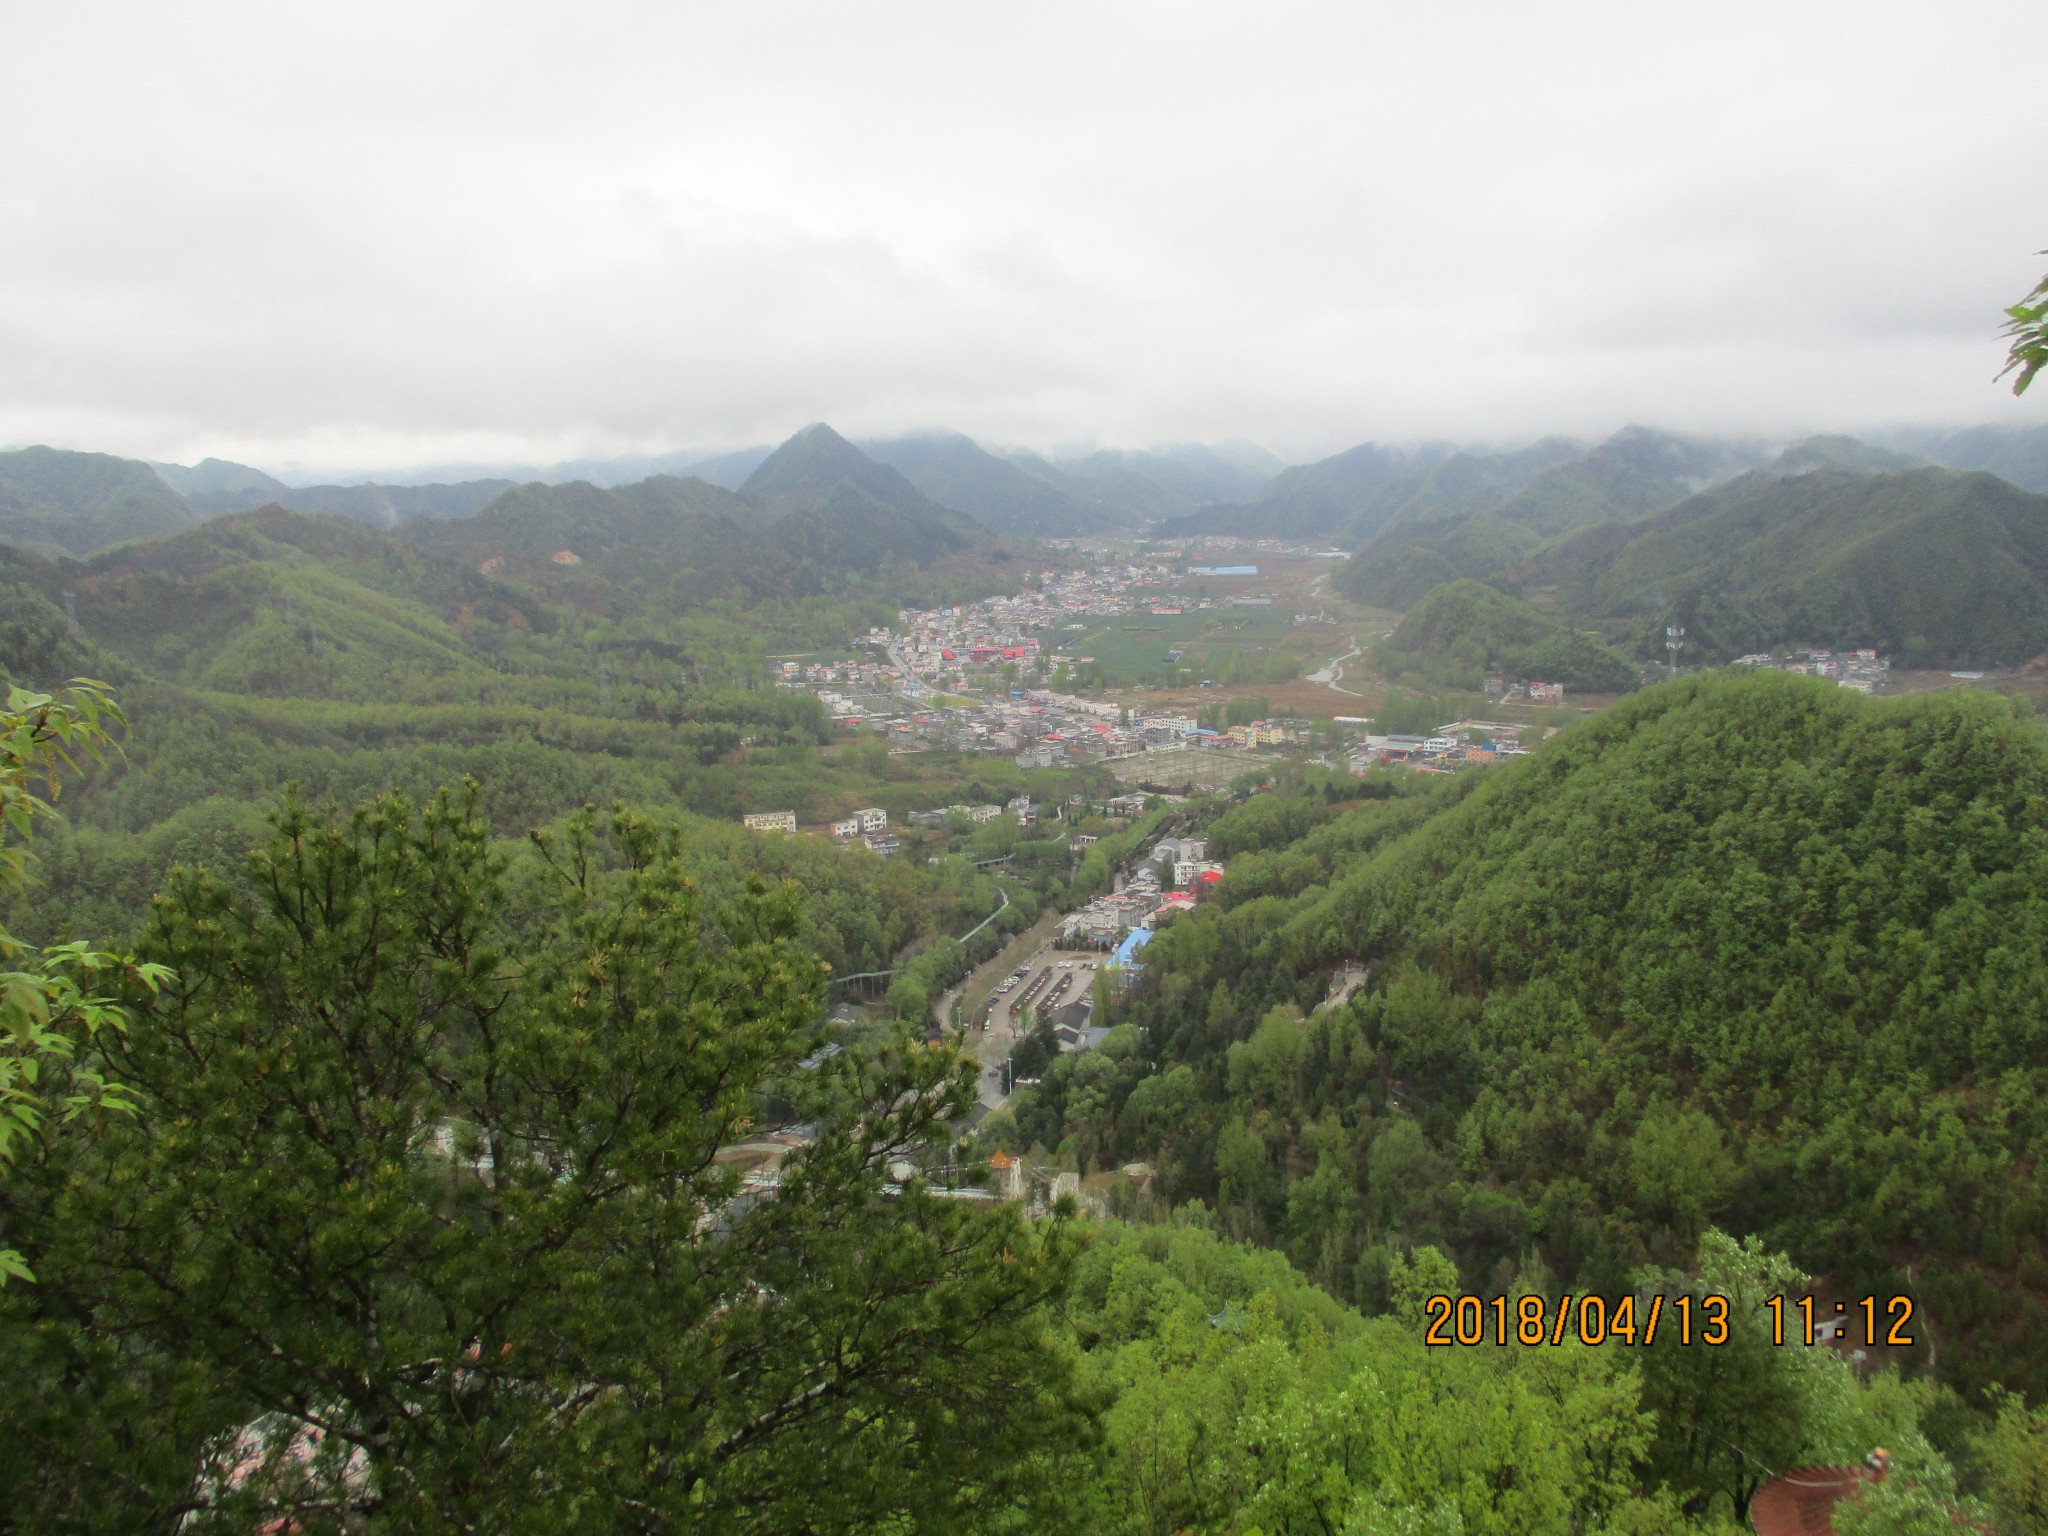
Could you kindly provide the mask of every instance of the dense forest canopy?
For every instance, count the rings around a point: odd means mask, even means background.
[[[1061,1284],[1068,1243],[1004,1203],[955,1201],[885,1182],[898,1159],[942,1151],[972,1090],[973,1068],[906,1032],[824,1056],[823,965],[806,943],[797,885],[698,880],[682,834],[626,815],[581,818],[512,859],[495,850],[471,789],[417,807],[391,796],[336,817],[288,804],[239,883],[186,873],[156,902],[138,950],[167,977],[79,1065],[103,1065],[140,1106],[87,1134],[34,1136],[0,1183],[0,1226],[36,1264],[35,1283],[0,1287],[0,1410],[8,1529],[304,1530],[725,1531],[902,1527],[1035,1500],[1016,1473],[1075,1441],[1082,1407],[1042,1309]],[[777,1100],[817,1130],[781,1160],[767,1197],[727,1155]]]
[[[1156,1157],[1169,1190],[1212,1203],[1228,1230],[1276,1243],[1325,1284],[1370,1308],[1386,1304],[1394,1259],[1413,1242],[1442,1246],[1476,1290],[1554,1274],[1576,1289],[1613,1289],[1645,1263],[1680,1263],[1708,1222],[1759,1233],[1847,1294],[1896,1290],[1920,1297],[1953,1379],[2043,1388],[2048,1214],[2032,1151],[2043,1134],[2044,1019],[2037,980],[2047,966],[2048,734],[1997,698],[1965,694],[1877,704],[1819,682],[1762,675],[1700,677],[1645,690],[1502,770],[1348,808],[1325,787],[1255,799],[1217,821],[1212,836],[1239,853],[1218,902],[1162,932],[1118,1015],[1133,1032],[1115,1068],[1053,1078],[1014,1109],[1020,1133],[1104,1163]],[[1321,1008],[1326,978],[1349,967],[1370,977],[1341,1007]]]
[[[1388,676],[1423,687],[1480,691],[1489,675],[1511,682],[1542,681],[1564,684],[1572,694],[1626,692],[1639,682],[1639,667],[1600,640],[1561,624],[1519,600],[1477,581],[1459,580],[1435,588],[1405,616],[1375,654]]]
[[[1908,666],[2019,664],[2048,649],[2048,496],[2026,493],[1988,474],[1925,469],[1882,475],[1823,468],[1795,475],[1757,475],[1720,487],[1647,519],[1583,534],[1507,570],[1501,582],[1566,614],[1627,626],[1650,648],[1666,622],[1683,623],[1697,654],[1710,662],[1800,641],[1835,648],[1872,647]]]
[[[1607,1282],[1608,1294],[1733,1298],[1731,1337],[1719,1350],[1614,1336],[1547,1347],[1432,1347],[1430,1297],[1465,1288],[1556,1304],[1553,1232],[1514,1229],[1516,1203],[1473,1166],[1496,1149],[1437,1145],[1445,1085],[1414,1066],[1392,1081],[1372,1069],[1374,1052],[1439,1048],[1380,994],[1307,1022],[1283,1004],[1221,1051],[1221,1099],[1205,1051],[1240,1032],[1213,998],[1200,1038],[1165,1039],[1166,1075],[1141,1071],[1120,1112],[1091,1062],[1144,1059],[1152,1008],[1235,921],[1285,899],[1241,894],[1160,937],[1116,1049],[1069,1058],[1068,1110],[1155,1145],[1171,1180],[1194,1177],[1220,1107],[1215,1199],[1151,1224],[1028,1222],[1015,1205],[955,1197],[945,1180],[972,1071],[948,1049],[885,1033],[826,1056],[800,887],[717,873],[687,832],[630,816],[584,817],[512,854],[494,844],[471,791],[326,815],[287,805],[239,884],[196,873],[174,879],[137,942],[163,974],[84,1060],[133,1094],[137,1113],[38,1135],[0,1179],[0,1227],[35,1257],[36,1283],[0,1287],[0,1423],[10,1528],[235,1530],[283,1517],[302,1530],[853,1530],[1672,1533],[1725,1530],[1775,1468],[1889,1447],[1901,1480],[1857,1512],[1870,1521],[1990,1514],[2017,1532],[2036,1514],[2048,1418],[2007,1397],[1980,1415],[1931,1379],[1858,1378],[1833,1351],[1773,1345],[1761,1300],[1808,1283],[1787,1258],[1702,1224],[1718,1204],[1691,1181],[1713,1120],[1644,1120],[1622,1158],[1651,1261]],[[1215,823],[1219,849],[1373,866],[1513,820],[1515,793],[1473,791],[1446,805],[1374,780],[1362,806],[1335,774],[1250,800]],[[785,1158],[766,1197],[720,1152],[742,1148],[765,1097],[823,1133]],[[1219,1226],[1308,1251],[1307,1270],[1218,1233]],[[1345,1283],[1348,1239],[1393,1243],[1357,1267]],[[1314,1166],[1289,1174],[1289,1128],[1304,1131]],[[1529,768],[1573,774],[1571,738]],[[1368,1319],[1341,1293],[1371,1289]],[[1664,689],[1664,714],[1696,703]]]

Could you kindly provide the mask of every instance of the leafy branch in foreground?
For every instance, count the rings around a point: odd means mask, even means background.
[[[72,1062],[80,1041],[125,1024],[125,1013],[111,998],[96,994],[104,980],[126,973],[153,992],[167,974],[161,966],[137,966],[125,958],[72,942],[33,952],[0,925],[0,1043],[0,1164],[12,1162],[18,1142],[42,1129],[53,1116],[67,1122],[92,1109],[129,1109],[133,1104],[123,1090],[86,1065]],[[0,721],[0,898],[14,896],[31,884],[26,844],[39,820],[52,816],[64,773],[103,757],[113,728],[126,720],[103,684],[81,678],[48,695],[11,687]],[[34,1278],[23,1257],[11,1248],[0,1248],[0,1281]],[[57,1062],[69,1063],[64,1092],[53,1098],[46,1086],[46,1073]],[[47,799],[35,792],[40,778]]]
[[[2014,395],[2024,394],[2037,373],[2048,363],[2048,275],[2020,302],[2007,308],[2008,323],[2001,334],[2011,341],[2006,365],[1997,377],[2002,378],[2017,371],[2012,387]]]

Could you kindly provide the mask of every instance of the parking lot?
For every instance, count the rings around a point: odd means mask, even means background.
[[[1033,1010],[1048,1011],[1090,997],[1098,966],[1106,957],[1096,950],[1065,950],[1049,945],[1002,980],[980,1017],[987,1027],[980,1034],[977,1053],[984,1065],[982,1098],[992,1106],[1003,1101],[997,1083],[997,1066],[1027,1030]]]
[[[1002,981],[986,1007],[985,1016],[991,1028],[1001,1027],[1014,1029],[1022,1025],[1030,1008],[1051,1009],[1088,997],[1097,965],[1103,957],[1099,951],[1064,950],[1050,946],[1024,963]]]

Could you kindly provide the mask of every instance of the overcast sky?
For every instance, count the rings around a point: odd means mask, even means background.
[[[2038,3],[1320,3],[601,3],[100,4],[69,0],[0,10],[0,445],[38,442],[189,461],[206,454],[319,471],[742,445],[824,418],[854,436],[951,426],[998,444],[1250,438],[1300,458],[1368,439],[1600,434],[1625,423],[1774,432],[1912,422],[2048,422],[2048,397],[1996,387],[1999,315],[2048,265],[2048,96],[2037,89]]]

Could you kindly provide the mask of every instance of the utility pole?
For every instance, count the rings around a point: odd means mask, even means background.
[[[1683,645],[1683,638],[1686,632],[1682,626],[1667,627],[1665,644],[1670,656],[1670,674],[1673,679],[1678,675],[1678,657]]]

